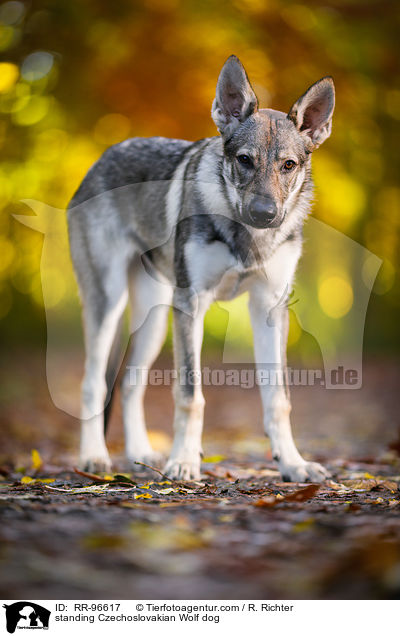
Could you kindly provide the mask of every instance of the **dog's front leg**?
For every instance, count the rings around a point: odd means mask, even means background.
[[[318,482],[322,481],[328,477],[328,473],[320,464],[304,460],[297,449],[292,434],[290,420],[291,405],[286,375],[286,350],[288,315],[288,308],[282,305],[282,295],[272,293],[267,285],[258,285],[251,291],[249,305],[254,335],[255,358],[259,372],[260,389],[263,406],[264,428],[270,439],[273,458],[277,461],[283,480],[301,482],[309,481]]]
[[[201,387],[201,370],[200,359],[203,330],[204,313],[207,307],[206,299],[199,297],[194,299],[182,294],[179,289],[179,299],[175,294],[174,307],[174,353],[177,376],[174,386],[175,412],[174,421],[174,438],[171,453],[164,471],[170,478],[186,480],[200,478],[200,464],[202,452],[201,440],[203,421],[204,400]]]

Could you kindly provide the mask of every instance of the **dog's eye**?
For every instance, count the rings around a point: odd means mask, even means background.
[[[238,159],[239,163],[245,166],[251,166],[252,162],[250,157],[248,155],[242,154],[244,155],[238,155],[237,157],[237,161]]]
[[[295,161],[293,160],[286,160],[283,165],[283,169],[286,171],[290,171],[291,170],[297,165]]]

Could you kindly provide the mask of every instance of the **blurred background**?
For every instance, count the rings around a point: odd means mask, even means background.
[[[343,335],[351,350],[351,324],[345,319],[355,307],[358,291],[354,281],[363,279],[366,289],[374,283],[365,324],[364,359],[384,365],[370,377],[381,376],[381,368],[393,370],[400,343],[398,321],[400,290],[398,277],[400,206],[399,166],[400,74],[398,59],[399,3],[386,0],[347,0],[295,2],[284,0],[135,0],[71,2],[67,0],[11,1],[0,3],[0,153],[0,309],[2,349],[7,372],[2,391],[6,400],[33,399],[32,377],[43,375],[46,340],[46,310],[50,311],[56,340],[64,357],[80,346],[80,310],[66,247],[53,242],[53,257],[41,263],[43,236],[50,222],[65,239],[65,207],[88,169],[108,146],[131,136],[163,135],[193,140],[217,133],[209,115],[218,74],[226,58],[234,52],[245,66],[262,106],[287,110],[311,83],[326,75],[333,75],[338,95],[332,136],[313,158],[316,192],[313,216],[358,243],[383,262],[374,282],[377,259],[354,263],[354,250],[344,250],[332,273],[329,251],[304,261],[301,281],[314,276],[313,315],[332,344]],[[306,365],[318,351],[318,342],[304,331],[291,311],[290,356]],[[213,307],[206,320],[206,353],[221,352],[229,319],[223,307]],[[230,333],[240,346],[251,347],[251,336],[240,299],[230,314]],[[22,200],[40,201],[48,205],[36,230],[14,219],[13,214],[34,214]],[[10,379],[10,364],[26,376],[23,382]],[[70,380],[76,395],[80,371]],[[44,304],[41,274],[46,276],[46,300]]]

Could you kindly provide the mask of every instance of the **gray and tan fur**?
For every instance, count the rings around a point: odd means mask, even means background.
[[[128,359],[127,367],[151,368],[165,338],[168,309],[173,306],[175,364],[180,374],[174,388],[175,409],[173,446],[164,470],[171,478],[196,479],[200,476],[201,447],[204,401],[200,385],[185,381],[199,371],[204,315],[213,299],[230,299],[248,290],[257,365],[281,369],[286,364],[287,302],[302,246],[302,224],[309,211],[312,188],[310,169],[312,152],[330,135],[334,101],[334,82],[328,77],[316,82],[286,113],[260,108],[243,66],[234,55],[225,62],[218,80],[212,115],[221,136],[192,142],[162,138],[131,139],[109,148],[91,169],[69,205],[68,215],[71,252],[82,298],[86,351],[86,361],[82,392],[81,467],[93,471],[110,470],[110,460],[104,437],[104,406],[114,379],[113,369],[120,321],[129,299],[131,310],[131,332],[135,334]],[[294,481],[321,481],[328,475],[321,465],[303,460],[293,441],[290,423],[290,402],[287,386],[261,385],[265,432],[270,436],[273,456],[284,479]],[[121,382],[127,459],[151,464],[158,459],[147,438],[143,408],[144,383],[131,386],[128,371]]]

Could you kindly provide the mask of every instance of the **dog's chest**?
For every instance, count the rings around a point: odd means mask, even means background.
[[[232,254],[227,245],[217,240],[207,244],[191,241],[187,243],[185,250],[186,264],[191,286],[198,292],[212,290],[216,300],[229,300],[244,292],[255,273],[253,269],[247,268]]]
[[[242,266],[238,265],[230,269],[223,275],[218,285],[216,286],[214,291],[216,300],[230,300],[234,298],[247,290],[254,276],[254,270],[245,270]]]

